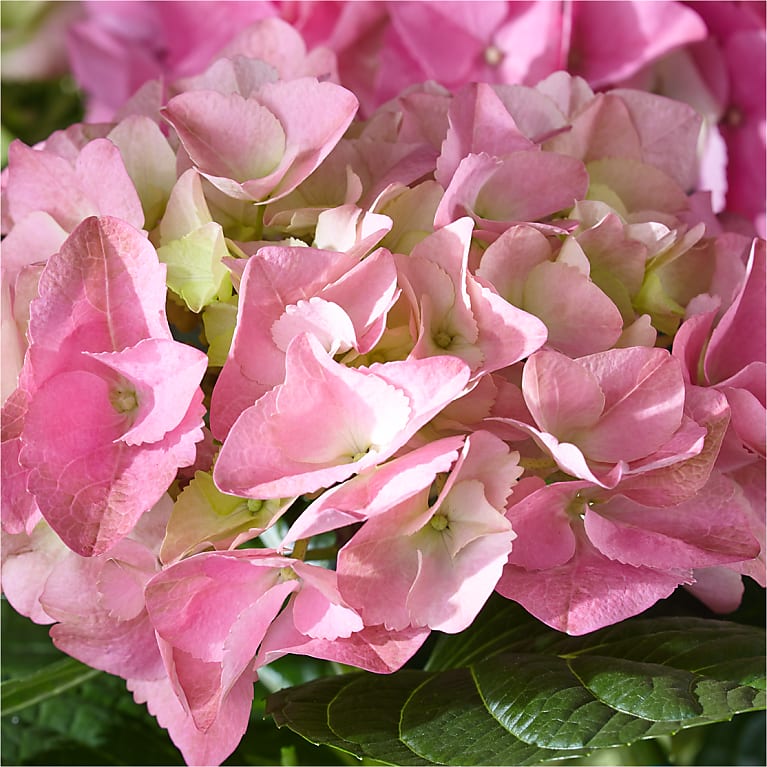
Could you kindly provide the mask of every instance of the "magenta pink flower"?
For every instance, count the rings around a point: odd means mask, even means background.
[[[369,368],[349,368],[334,361],[312,334],[301,334],[287,348],[285,381],[267,393],[240,415],[226,438],[214,470],[215,483],[224,492],[255,498],[292,497],[327,487],[386,460],[408,441],[418,429],[464,390],[469,374],[467,366],[456,357],[443,356],[373,365]]]
[[[358,102],[352,93],[337,85],[307,77],[288,81],[266,82],[251,93],[224,93],[212,90],[191,90],[172,98],[162,112],[174,128],[194,165],[214,186],[235,199],[260,202],[288,194],[318,166],[342,136],[357,110]],[[313,120],[306,120],[307,111],[313,115]]]
[[[11,436],[19,440],[18,465],[25,471],[27,489],[47,521],[69,546],[84,556],[103,553],[129,532],[143,512],[155,504],[173,480],[178,467],[195,462],[195,442],[201,439],[202,395],[198,385],[208,363],[204,353],[172,340],[165,316],[164,270],[149,242],[128,223],[109,217],[86,219],[49,261],[40,279],[40,297],[32,303],[29,333],[30,345],[14,403],[18,406],[17,426]],[[15,465],[3,465],[4,476],[19,473]]]
[[[517,535],[507,566],[496,590],[517,602],[548,625],[571,634],[583,634],[635,615],[671,593],[678,585],[694,583],[693,568],[751,559],[758,553],[759,544],[749,531],[746,502],[736,483],[717,473],[695,497],[671,508],[658,509],[638,504],[620,495],[606,493],[582,482],[567,482],[544,486],[531,484],[531,492],[510,507],[508,516]]]
[[[115,544],[108,553],[85,558],[68,549],[45,522],[41,522],[31,534],[5,535],[3,541],[3,592],[17,610],[39,623],[54,623],[49,634],[58,648],[89,665],[127,679],[154,680],[162,678],[164,671],[153,628],[148,620],[144,602],[144,586],[159,569],[158,551],[172,503],[167,495],[142,517],[128,536]]]
[[[370,514],[364,525],[339,552],[337,568],[341,595],[358,610],[367,624],[383,623],[388,629],[401,630],[411,626],[426,626],[451,633],[461,631],[469,625],[494,588],[515,536],[504,516],[506,501],[521,471],[517,464],[518,454],[512,453],[502,441],[487,432],[476,432],[467,438],[462,452],[449,474],[435,475],[436,466],[421,465],[422,478],[430,483],[422,488],[413,487],[409,496],[401,500],[392,498],[392,491],[382,487],[381,495],[387,498],[386,506],[381,508],[381,498],[376,495],[371,498],[370,509],[360,509],[363,515]],[[373,474],[369,480],[375,488],[378,478]]]
[[[215,437],[223,439],[240,413],[270,389],[284,380],[286,351],[292,339],[304,332],[312,332],[331,355],[353,350],[366,354],[383,334],[386,313],[396,297],[396,271],[391,254],[381,248],[363,260],[348,254],[308,248],[266,246],[248,260],[242,273],[237,323],[229,356],[214,389],[211,408],[211,425]]]
[[[196,754],[201,746],[228,755],[246,729],[257,665],[286,652],[303,652],[320,657],[340,657],[380,671],[391,671],[403,664],[421,644],[428,632],[411,631],[388,637],[379,629],[365,629],[359,615],[343,600],[337,589],[335,572],[263,549],[199,554],[175,564],[153,578],[146,588],[147,607],[175,695],[193,720],[197,733],[185,722],[178,722],[177,705],[158,685],[144,690],[160,698],[160,722],[164,715],[177,725],[170,731],[182,751]],[[274,622],[287,597],[291,597],[287,607]],[[255,653],[264,640],[263,650],[257,659]]]
[[[539,319],[511,305],[468,272],[468,260],[474,223],[468,218],[463,218],[440,229],[415,246],[409,256],[397,257],[397,265],[404,291],[414,311],[414,323],[418,330],[418,336],[411,355],[418,358],[447,353],[465,360],[471,367],[473,378],[515,363],[540,348],[546,340],[546,328]]]

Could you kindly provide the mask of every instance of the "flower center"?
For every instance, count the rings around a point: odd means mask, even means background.
[[[741,110],[734,106],[730,106],[727,110],[722,121],[726,125],[730,127],[738,127],[743,121],[744,116]]]
[[[444,331],[439,331],[434,337],[434,341],[437,346],[443,349],[446,349],[452,344],[453,338],[450,334]]]
[[[492,44],[484,50],[484,58],[487,65],[494,67],[500,64],[504,57],[503,53],[499,48]]]
[[[447,517],[443,514],[435,514],[430,520],[429,525],[435,530],[440,532],[444,530],[448,527],[449,522]]]
[[[119,386],[111,390],[109,395],[110,403],[117,413],[126,413],[134,411],[138,408],[138,402],[135,390],[129,387],[123,386]]]

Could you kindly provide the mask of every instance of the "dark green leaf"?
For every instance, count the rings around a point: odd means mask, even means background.
[[[93,677],[101,672],[72,659],[65,659],[47,666],[35,673],[23,678],[9,680],[0,684],[0,700],[3,716],[14,714],[24,708],[56,695]]]
[[[494,601],[492,611],[485,612],[467,632],[439,640],[424,672],[407,670],[385,677],[360,674],[284,690],[270,699],[267,709],[279,726],[285,725],[315,742],[330,743],[358,755],[396,764],[529,764],[581,756],[594,749],[623,746],[696,726],[731,719],[735,714],[764,708],[764,632],[756,627],[696,617],[635,619],[582,637],[570,637],[546,628],[514,604]]]
[[[429,676],[425,672],[406,670],[397,674],[376,677],[375,694],[370,695],[370,677],[366,675],[356,675],[353,681],[339,690],[327,707],[328,722],[333,732],[345,740],[359,746],[362,755],[394,764],[423,765],[432,763],[423,759],[399,739],[398,730],[400,712],[413,691]]]
[[[487,715],[471,675],[467,669],[457,669],[433,675],[410,696],[403,710],[400,729],[402,741],[412,750],[431,763],[442,763],[450,765],[473,764],[501,765],[506,764],[533,764],[556,755],[556,751],[543,749],[527,744],[515,737],[495,720]]]

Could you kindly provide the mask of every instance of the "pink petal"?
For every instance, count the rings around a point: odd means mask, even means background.
[[[562,354],[551,351],[543,351],[535,354],[527,361],[524,368],[522,388],[527,407],[540,428],[565,440],[578,430],[593,428],[602,414],[605,404],[605,397],[600,387],[598,379],[584,366]]]
[[[516,535],[508,561],[512,565],[529,570],[545,570],[565,564],[575,555],[576,539],[571,529],[568,510],[572,507],[581,512],[586,503],[577,499],[577,487],[570,487],[571,483],[560,483],[541,488],[517,501],[513,498],[507,516]]]
[[[479,267],[476,271],[476,276],[490,283],[501,296],[516,306],[523,306],[523,293],[525,282],[531,270],[537,265],[551,258],[551,247],[546,237],[534,228],[521,224],[512,226],[491,243],[483,254]]]
[[[298,540],[381,514],[430,486],[438,472],[447,472],[458,456],[458,452],[463,442],[462,437],[450,437],[430,442],[418,449],[368,470],[324,493],[306,509],[292,526],[283,540],[283,547]]]
[[[129,445],[157,442],[180,424],[187,412],[207,367],[207,358],[204,353],[190,346],[163,338],[141,340],[137,345],[118,352],[93,353],[89,355],[123,376],[134,388],[138,405],[132,427],[120,438]]]
[[[598,461],[635,460],[651,453],[670,438],[680,425],[685,397],[684,383],[680,364],[664,350],[635,347],[627,349],[615,349],[580,358],[579,363],[596,377],[605,397],[605,406],[598,423],[578,436],[577,443],[591,459]],[[627,443],[626,433],[633,435]]]
[[[743,287],[714,330],[706,354],[704,366],[707,377],[711,382],[722,381],[735,374],[749,362],[765,360],[765,283],[767,279],[765,269],[765,241],[754,239],[748,261],[746,277]]]
[[[701,490],[707,481],[718,455],[729,420],[729,409],[726,398],[716,390],[688,386],[685,399],[685,414],[681,428],[667,444],[658,451],[663,460],[658,468],[645,471],[639,468],[637,472],[625,477],[621,484],[620,492],[637,502],[649,506],[663,506],[674,505],[685,501]],[[702,427],[706,429],[702,447],[700,445]],[[650,456],[651,461],[658,456]]]
[[[81,351],[115,351],[134,345],[144,338],[171,338],[165,315],[165,268],[159,263],[154,249],[144,235],[125,222],[115,218],[87,218],[70,236],[57,254],[51,257],[40,279],[40,297],[31,304],[29,337],[36,350],[31,353],[34,379],[41,382],[58,370],[65,369]]]
[[[404,536],[379,534],[369,521],[356,536],[339,551],[337,567],[339,589],[344,599],[360,613],[366,625],[384,624],[387,629],[402,630],[411,625],[411,617],[406,605],[407,595],[418,572],[419,564],[417,551]],[[421,506],[416,502],[415,507],[420,512]]]
[[[704,38],[707,33],[705,25],[697,14],[688,8],[672,2],[663,1],[654,3],[635,2],[595,6],[588,3],[576,6],[573,13],[573,39],[569,56],[575,63],[569,69],[587,79],[595,88],[629,77],[645,65],[675,48]]]
[[[588,173],[592,188],[597,185],[606,187],[617,195],[629,213],[645,211],[657,211],[669,213],[679,213],[687,208],[688,202],[684,191],[676,181],[662,171],[650,165],[634,160],[623,158],[607,158],[589,162]]]
[[[127,427],[125,415],[116,411],[110,400],[110,385],[103,379],[88,372],[74,371],[54,376],[37,391],[26,418],[19,462],[30,468],[28,483],[42,513],[68,546],[85,557],[103,552],[128,533],[142,514],[159,500],[175,476],[177,469],[187,458],[187,446],[192,448],[189,461],[193,461],[195,436],[190,423],[184,422],[162,442],[150,449],[130,447],[118,441]],[[56,430],[50,428],[52,414],[56,414]],[[140,495],[134,491],[138,480],[142,489]],[[199,410],[193,421],[200,418]]]
[[[697,145],[702,119],[692,107],[679,101],[639,90],[618,89],[610,92],[622,100],[639,135],[642,157],[644,161],[664,171],[686,189],[693,188],[698,180],[697,176],[698,170]]]
[[[94,139],[82,149],[74,164],[50,151],[31,149],[16,140],[9,148],[8,208],[14,221],[20,221],[28,214],[41,210],[48,213],[65,231],[73,231],[82,220],[92,215],[113,215],[139,228],[145,223],[140,201],[126,170],[118,149],[107,139]]]
[[[754,558],[759,552],[759,544],[749,531],[746,503],[735,483],[723,476],[716,474],[692,500],[669,508],[655,509],[640,505],[619,496],[588,509],[584,520],[586,532],[593,544],[604,554],[612,559],[637,566],[647,566],[665,569],[672,567],[697,568]]]
[[[725,567],[710,567],[706,568],[695,569],[693,573],[695,580],[692,584],[685,586],[687,590],[714,612],[721,613],[730,613],[740,606],[744,590],[744,585],[741,575]]]
[[[320,293],[354,268],[358,260],[345,254],[313,249],[268,246],[261,249],[245,263],[241,281],[237,323],[229,356],[214,389],[211,405],[211,425],[214,436],[222,441],[238,416],[273,386],[282,382],[285,374],[285,354],[275,343],[272,333],[273,324],[280,319],[287,307]]]
[[[477,83],[462,88],[452,99],[449,114],[450,126],[438,160],[435,178],[443,187],[447,187],[461,160],[468,155],[484,152],[492,156],[502,156],[514,151],[532,148],[533,143],[521,133],[513,118],[491,86],[485,83]]]
[[[567,563],[544,571],[528,571],[512,565],[507,566],[496,589],[502,595],[519,603],[529,612],[547,625],[572,635],[582,635],[615,623],[642,612],[657,601],[670,595],[679,584],[692,582],[692,574],[683,570],[664,572],[645,567],[635,567],[610,560],[598,552],[582,535],[578,537],[576,553]]]
[[[435,217],[435,225],[442,226],[466,213],[474,214],[481,220],[504,222],[534,221],[572,207],[576,200],[585,197],[588,185],[588,176],[582,163],[574,158],[549,152],[528,150],[510,153],[501,160],[492,158],[485,154],[471,155],[462,160],[449,185]]]
[[[409,427],[409,419],[415,414],[405,393],[375,376],[335,363],[312,336],[302,334],[292,342],[287,355],[285,383],[265,395],[239,417],[226,439],[214,471],[216,483],[224,492],[255,497],[287,497],[313,491],[343,479],[388,456],[406,440],[402,436]],[[381,417],[381,412],[387,413],[385,422]]]
[[[288,653],[303,655],[334,661],[377,673],[390,673],[397,670],[407,662],[421,646],[430,633],[428,628],[409,627],[395,632],[380,625],[368,626],[346,638],[339,638],[332,640],[314,639],[302,634],[295,627],[289,607],[273,621],[261,646],[257,660],[257,665],[265,665]]]
[[[315,79],[307,77],[294,80],[268,83],[259,91],[259,99],[279,120],[285,132],[288,154],[295,158],[277,187],[271,195],[273,199],[291,191],[317,168],[346,131],[358,108],[358,101],[351,92],[331,82],[319,82]],[[306,119],[307,114],[313,115],[311,120]],[[244,186],[250,192],[250,184]]]
[[[547,343],[555,349],[573,357],[606,350],[614,345],[622,332],[623,322],[621,315],[614,303],[599,287],[573,267],[563,263],[553,263],[548,261],[535,266],[529,274],[523,289],[523,305],[526,310],[542,320],[548,331]]]
[[[330,570],[296,561],[293,569],[302,580],[302,585],[293,600],[293,618],[296,629],[310,638],[329,640],[349,637],[355,632],[362,630],[364,626],[360,616],[344,602],[338,590],[336,573]]]
[[[168,732],[171,738],[181,751],[188,765],[220,765],[234,750],[247,729],[252,704],[254,675],[243,674],[224,700],[218,717],[204,733],[198,729],[189,713],[185,711],[167,679],[146,682],[133,679],[128,681],[128,687],[132,692],[137,703],[146,703],[149,711]]]
[[[43,522],[28,534],[23,532],[16,534],[4,533],[2,540],[2,588],[4,596],[16,611],[38,624],[48,624],[56,622],[56,618],[48,614],[39,600],[50,576],[59,561],[67,555],[68,550],[49,526]]]

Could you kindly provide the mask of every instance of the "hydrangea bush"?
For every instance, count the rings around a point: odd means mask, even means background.
[[[90,98],[89,120],[53,134],[37,147],[13,142],[3,177],[3,592],[17,611],[50,628],[55,646],[90,666],[119,676],[169,733],[189,764],[220,764],[246,732],[258,670],[285,654],[308,655],[388,676],[408,662],[432,633],[459,634],[470,628],[494,591],[564,635],[583,636],[633,617],[683,586],[717,613],[737,608],[746,576],[764,586],[765,362],[764,119],[764,88],[745,87],[738,70],[764,50],[763,10],[727,3],[485,3],[95,3],[71,29],[70,61]]]

